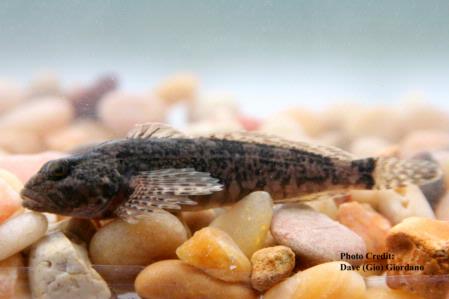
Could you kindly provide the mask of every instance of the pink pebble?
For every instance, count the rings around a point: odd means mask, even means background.
[[[60,158],[64,156],[64,154],[57,152],[52,152],[48,151],[37,154],[23,155],[8,155],[0,156],[0,168],[7,170],[14,174],[24,183],[40,169],[47,161]]]

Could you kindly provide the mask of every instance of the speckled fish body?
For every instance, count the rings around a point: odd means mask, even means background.
[[[374,159],[355,161],[343,161],[310,152],[267,145],[244,142],[204,138],[185,139],[171,138],[160,138],[156,139],[128,139],[112,142],[95,149],[92,154],[104,157],[104,165],[120,165],[120,172],[128,182],[135,175],[141,172],[159,169],[177,169],[192,168],[197,171],[210,173],[211,177],[217,178],[224,187],[222,191],[216,192],[210,195],[196,196],[191,197],[198,205],[182,207],[185,210],[202,209],[232,204],[251,192],[261,190],[269,192],[274,200],[278,200],[318,192],[352,187],[357,188],[371,188],[374,183],[372,176],[374,165]]]
[[[165,125],[155,124],[144,124],[131,131],[128,138],[106,142],[68,157],[48,162],[25,186],[21,194],[24,206],[34,210],[87,218],[102,218],[116,215],[127,219],[159,209],[172,210],[196,210],[233,204],[251,192],[262,190],[270,193],[275,202],[282,202],[292,198],[302,200],[320,192],[353,189],[392,188],[410,183],[419,184],[441,176],[441,172],[435,164],[427,161],[405,161],[392,158],[371,158],[357,159],[347,153],[336,148],[282,140],[276,137],[249,133],[215,135],[197,138],[187,137]]]

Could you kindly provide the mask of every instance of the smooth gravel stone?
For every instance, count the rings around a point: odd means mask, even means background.
[[[60,232],[49,235],[42,239],[31,248],[29,260],[30,270],[29,274],[30,288],[34,299],[76,299],[80,298],[93,299],[110,299],[111,293],[106,283],[100,275],[93,269],[88,257],[87,251],[83,246],[71,242],[63,233]]]
[[[74,116],[74,110],[71,104],[67,99],[58,97],[44,97],[29,101],[19,106],[5,114],[0,119],[0,129],[3,130],[18,129],[31,131],[44,136],[53,130],[66,126],[70,123]]]
[[[449,291],[449,284],[434,277],[447,277],[449,274],[449,249],[448,245],[449,235],[449,222],[419,217],[409,217],[391,229],[387,238],[387,251],[391,254],[391,258],[387,262],[392,265],[403,265],[422,266],[424,269],[414,269],[400,268],[388,269],[387,275],[387,282],[389,287],[394,288],[399,288],[416,293],[429,298],[444,298]]]
[[[121,91],[114,91],[104,96],[98,103],[98,116],[103,123],[117,134],[125,136],[127,132],[137,124],[148,122],[162,122],[165,120],[167,112],[167,108],[164,102],[151,94],[132,94]]]
[[[273,203],[271,197],[267,192],[259,191],[252,193],[245,197],[235,204],[228,210],[214,220],[209,226],[218,228],[226,232],[237,244],[244,253],[250,258],[254,252],[259,249],[263,248],[266,237],[270,227],[273,213]]]
[[[61,94],[61,84],[57,74],[51,71],[43,71],[36,74],[32,79],[30,83],[28,88],[28,92],[27,96],[31,98],[45,96],[56,96]]]
[[[382,215],[384,215],[392,224],[396,224],[409,217],[416,216],[434,219],[435,217],[434,213],[429,203],[418,186],[414,185],[409,185],[402,189],[400,194],[392,190],[381,192],[378,193],[378,209]]]
[[[140,296],[145,299],[242,299],[256,299],[258,296],[255,291],[245,285],[237,283],[228,283],[211,277],[202,271],[179,260],[167,260],[152,264],[143,270],[136,279],[135,284],[135,289]]]
[[[56,131],[47,136],[45,141],[48,146],[48,148],[52,150],[66,152],[71,151],[83,146],[88,146],[100,143],[114,138],[114,136],[111,131],[98,122],[90,120],[81,120],[76,122],[75,122],[69,126]]]
[[[373,157],[377,156],[390,146],[390,143],[385,140],[385,139],[377,137],[363,137],[355,140],[351,145],[349,151],[358,157],[362,158],[365,157]]]
[[[45,146],[44,141],[41,136],[32,131],[24,129],[4,129],[0,135],[0,147],[10,153],[17,154],[27,154],[36,153],[45,150]]]
[[[298,273],[277,285],[264,294],[264,299],[303,299],[307,298],[332,299],[365,299],[366,286],[363,278],[356,271],[341,271],[342,265],[349,266],[349,264],[344,262],[329,262],[312,267]]]
[[[265,134],[278,136],[284,138],[288,140],[299,140],[304,141],[308,139],[304,132],[302,126],[294,119],[292,117],[282,113],[280,113],[271,116],[263,120],[262,124],[259,128],[258,131]]]
[[[445,150],[449,148],[449,137],[446,131],[430,130],[421,130],[419,131],[414,131],[409,134],[404,138],[402,140],[400,146],[400,154],[402,158],[411,158],[420,153],[425,152],[436,150]]]
[[[250,277],[251,269],[251,264],[249,260],[244,254],[233,240],[224,232],[217,228],[211,227],[206,227],[196,232],[192,237],[179,247],[176,251],[177,256],[183,261],[202,270],[211,276],[229,282],[248,282]]]
[[[287,207],[281,208],[275,211],[271,227],[271,232],[277,243],[291,248],[300,258],[301,264],[306,265],[313,265],[325,262],[341,260],[346,260],[341,254],[359,254],[364,255],[366,251],[365,243],[362,238],[348,228],[333,220],[323,214],[317,212],[306,206],[298,206],[294,207]],[[351,263],[361,263],[360,259],[352,260]]]
[[[151,213],[134,224],[128,223],[120,219],[115,220],[102,227],[92,238],[89,251],[93,263],[105,265],[148,265],[156,261],[169,258],[175,258],[175,249],[187,240],[187,233],[182,222],[176,216],[164,211],[155,213]]]
[[[251,283],[254,288],[259,291],[264,291],[270,288],[286,278],[290,276],[295,266],[295,254],[291,249],[285,246],[276,246],[274,247],[264,248],[255,252],[251,258],[252,269],[251,276]]]
[[[192,233],[193,233],[209,225],[217,216],[217,212],[213,209],[206,209],[208,210],[197,211],[193,211],[183,212],[182,214],[182,218],[190,229]]]
[[[168,104],[172,104],[176,103],[180,101],[191,101],[196,98],[199,83],[197,77],[192,74],[184,73],[180,73],[172,76],[166,79],[159,84],[156,88],[156,94]]]
[[[8,220],[0,225],[0,261],[13,255],[21,251],[41,238],[46,233],[48,224],[47,219],[44,215],[34,212],[26,212],[28,213],[23,213]]]
[[[386,253],[386,238],[391,226],[390,222],[383,216],[377,212],[367,204],[361,204],[357,202],[348,202],[350,203],[345,203],[339,206],[337,217],[338,221],[362,237],[366,244],[367,252],[378,254]]]
[[[22,89],[19,84],[13,81],[1,79],[0,82],[0,114],[12,109],[24,100],[25,95]]]
[[[19,195],[10,184],[9,184],[2,178],[0,173],[0,224],[7,220],[10,217],[22,209],[21,205],[22,201]]]
[[[20,299],[31,298],[29,293],[28,284],[26,277],[27,271],[22,257],[20,253],[18,253],[0,262],[0,299]]]
[[[57,159],[66,155],[59,152],[49,151],[37,154],[27,155],[10,155],[0,156],[0,168],[4,169],[10,172],[16,176],[23,184],[32,176],[48,161],[53,159]]]
[[[395,290],[387,288],[370,288],[366,290],[365,299],[424,299],[424,298],[415,294],[411,293],[401,290]]]
[[[10,187],[12,187],[15,192],[20,193],[21,189],[23,188],[23,184],[17,176],[16,176],[12,173],[6,170],[2,169],[0,169],[0,179],[4,180]]]

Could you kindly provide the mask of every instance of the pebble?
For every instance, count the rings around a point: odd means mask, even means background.
[[[400,144],[400,154],[402,158],[411,158],[420,153],[429,151],[440,150],[444,150],[449,149],[449,136],[446,131],[426,130],[428,131],[414,131],[409,134],[403,138]]]
[[[412,293],[401,290],[395,290],[387,288],[368,288],[365,297],[365,299],[423,299],[422,297]]]
[[[349,264],[344,262],[329,262],[312,267],[298,273],[277,285],[264,294],[264,299],[296,299],[309,298],[332,299],[342,298],[347,299],[364,299],[366,288],[364,280],[356,271],[341,271],[341,265],[349,266]]]
[[[46,70],[48,71],[42,71],[36,74],[29,84],[27,96],[31,98],[46,96],[59,96],[61,93],[61,84],[59,79],[56,73]]]
[[[13,187],[4,180],[0,173],[0,224],[7,220],[10,217],[22,209],[21,205],[22,201],[17,191],[15,191]]]
[[[322,213],[335,220],[337,215],[338,209],[337,205],[333,197],[329,197],[323,196],[325,197],[319,197],[321,198],[308,202],[304,203],[306,205],[321,213]]]
[[[424,98],[423,100],[413,101],[410,102],[405,105],[401,105],[402,115],[403,121],[406,125],[406,129],[409,131],[428,130],[440,130],[444,131],[449,129],[449,118],[447,112],[443,109],[430,105]]]
[[[9,257],[21,251],[41,238],[46,233],[48,224],[45,216],[39,213],[31,212],[26,212],[9,219],[0,225],[0,261]]]
[[[179,260],[165,260],[153,264],[144,269],[137,277],[135,283],[135,288],[138,294],[145,299],[246,299],[255,299],[259,297],[251,288],[243,284],[237,283],[228,283],[211,277],[202,271]]]
[[[291,249],[285,246],[277,246],[260,249],[254,253],[251,258],[252,269],[251,276],[251,283],[254,289],[262,292],[270,288],[290,276],[295,266],[295,254]]]
[[[26,271],[24,267],[24,262],[22,256],[18,253],[0,262],[0,299],[20,299],[31,298],[29,293],[28,284],[26,276]]]
[[[208,210],[182,212],[182,218],[191,231],[193,233],[207,226],[217,217],[217,213],[216,209],[206,209]]]
[[[331,261],[344,260],[343,253],[364,255],[366,251],[366,247],[362,238],[348,228],[333,220],[325,215],[315,211],[306,206],[300,206],[290,207],[286,206],[275,211],[271,227],[271,232],[277,243],[291,248],[299,257],[302,264],[307,265],[314,265],[325,262]],[[358,259],[350,261],[354,263],[361,262]]]
[[[119,85],[119,80],[117,76],[112,73],[100,75],[92,84],[85,86],[80,86],[71,88],[67,94],[68,99],[73,103],[76,113],[77,117],[95,117],[97,114],[97,104],[103,96],[117,89]]]
[[[26,130],[44,136],[55,129],[63,127],[69,124],[73,118],[74,112],[71,104],[67,99],[58,97],[44,97],[29,101],[22,105],[18,106],[14,109],[3,115],[0,121],[0,130]]]
[[[379,137],[362,137],[353,141],[349,149],[349,151],[358,157],[362,158],[369,157],[374,157],[379,156],[379,154],[385,151],[391,144],[384,139]]]
[[[10,110],[22,102],[25,98],[24,93],[22,89],[19,84],[13,81],[2,79],[0,79],[0,114],[4,113],[9,110]]]
[[[238,104],[235,100],[234,96],[224,92],[214,92],[205,94],[198,98],[193,101],[189,102],[187,107],[188,118],[190,122],[195,122],[208,121],[215,122],[219,119],[222,120],[226,118],[240,121],[239,114],[239,108]]]
[[[306,136],[304,131],[300,124],[291,117],[287,115],[283,114],[275,114],[263,120],[263,121],[258,130],[259,132],[264,133],[268,135],[275,135],[283,138],[288,140],[297,141],[307,141],[308,137]]]
[[[382,215],[386,217],[392,224],[396,224],[409,217],[416,216],[430,218],[434,219],[435,217],[434,213],[429,203],[419,188],[414,185],[409,185],[400,191],[405,195],[402,195],[392,190],[388,190],[378,193],[378,209]]]
[[[81,147],[97,144],[114,138],[114,136],[110,130],[104,127],[101,123],[91,120],[81,120],[73,123],[69,126],[56,131],[48,135],[45,142],[50,150],[65,152],[71,151]]]
[[[435,214],[437,219],[449,221],[449,193],[446,193],[440,201],[436,207]]]
[[[42,239],[31,247],[30,258],[30,270],[29,274],[30,288],[34,299],[61,299],[59,298],[72,299],[82,298],[91,299],[110,299],[111,293],[106,283],[100,275],[93,269],[88,257],[87,250],[82,246],[72,242],[61,232],[51,234]]]
[[[176,216],[164,211],[156,213],[152,213],[133,224],[128,223],[120,219],[114,220],[98,230],[91,240],[89,252],[92,259],[93,263],[105,265],[147,265],[158,260],[176,257],[175,252],[177,247],[187,240],[187,233],[182,222]]]
[[[293,118],[303,129],[305,133],[309,136],[313,137],[317,137],[325,133],[328,128],[326,122],[321,114],[314,111],[309,110],[302,108],[291,108],[283,112],[288,116]]]
[[[350,203],[345,203],[339,206],[337,217],[338,221],[355,232],[365,241],[367,252],[378,254],[386,253],[386,238],[391,226],[390,222],[384,217],[368,205],[363,205],[357,202],[348,202]]]
[[[449,290],[449,285],[447,282],[443,283],[438,279],[433,279],[427,275],[439,275],[446,278],[449,274],[449,249],[448,245],[449,235],[449,222],[419,217],[411,217],[406,219],[391,229],[387,239],[387,249],[393,256],[388,262],[395,265],[420,265],[424,267],[424,270],[414,269],[410,270],[406,269],[390,269],[387,273],[387,282],[389,287],[394,288],[399,288],[416,293],[424,297],[433,298],[443,298]]]
[[[175,74],[158,84],[155,93],[168,104],[173,104],[182,101],[191,101],[196,98],[199,82],[197,77],[192,74],[184,73],[178,73],[180,74]]]
[[[248,195],[236,203],[228,210],[214,220],[209,226],[218,228],[229,234],[249,259],[256,250],[263,248],[265,240],[271,224],[273,212],[273,203],[271,197],[267,192],[261,191],[257,191]]]
[[[224,232],[219,229],[211,227],[207,227],[198,231],[188,240],[177,249],[176,253],[179,259],[193,266],[202,270],[211,276],[229,282],[248,282],[250,277],[251,269],[251,265],[249,260],[244,254],[233,240]]]
[[[36,173],[49,160],[61,158],[66,155],[59,152],[49,151],[37,154],[23,155],[10,155],[0,156],[0,168],[8,171],[15,175],[23,184]]]
[[[117,134],[125,136],[127,132],[137,124],[149,122],[164,122],[167,112],[167,107],[160,99],[150,94],[132,94],[121,91],[116,91],[108,94],[101,99],[98,104],[98,116],[103,123]]]
[[[10,153],[17,154],[27,154],[36,153],[45,150],[45,144],[41,136],[32,131],[20,129],[9,129],[7,130],[2,130],[2,134],[0,134],[0,148],[4,149]]]
[[[19,178],[12,173],[6,170],[2,169],[0,169],[0,179],[1,179],[7,183],[15,192],[20,193],[21,189],[23,188],[23,184],[19,179]]]

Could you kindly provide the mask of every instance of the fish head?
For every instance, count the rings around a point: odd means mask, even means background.
[[[68,157],[49,161],[27,182],[21,192],[21,196],[23,200],[23,206],[29,209],[37,211],[84,218],[99,218],[105,216],[105,214],[111,207],[115,198],[119,195],[122,185],[122,177],[116,168],[113,161],[92,157]]]

